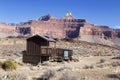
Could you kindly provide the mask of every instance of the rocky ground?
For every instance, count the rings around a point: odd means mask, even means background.
[[[120,51],[119,47],[115,47],[102,45],[89,43],[81,41],[69,41],[71,42],[65,41],[57,41],[55,45],[55,43],[51,43],[50,46],[52,47],[56,47],[69,49],[73,49],[74,54],[73,57],[74,59],[78,59],[80,61],[74,62],[75,61],[69,62],[64,62],[60,63],[54,62],[45,62],[36,66],[33,66],[29,64],[26,64],[22,63],[22,55],[21,51],[25,50],[26,48],[25,43],[26,45],[25,39],[1,39],[0,42],[0,62],[1,62],[7,59],[11,59],[15,61],[17,64],[17,70],[13,71],[5,71],[0,68],[0,78],[6,80],[6,77],[4,76],[8,75],[13,77],[13,75],[17,76],[17,79],[16,78],[16,77],[13,79],[17,80],[39,80],[42,78],[50,78],[50,80],[120,80],[120,61],[119,54],[120,56]]]
[[[82,56],[88,56],[93,55],[91,56],[95,55],[94,56],[96,55],[107,56],[120,54],[120,47],[116,46],[117,47],[113,46],[115,47],[112,46],[109,46],[100,44],[90,43],[82,41],[68,41],[70,42],[66,41],[60,41],[56,42],[56,43],[57,44],[53,43],[51,45],[53,48],[55,46],[61,48],[72,49],[74,51],[74,55],[79,56],[77,55]]]

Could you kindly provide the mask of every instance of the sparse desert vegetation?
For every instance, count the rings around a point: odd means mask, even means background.
[[[29,76],[28,77],[27,73],[23,72],[18,71],[20,72],[14,71],[12,72],[1,72],[0,75],[0,80],[31,80]]]
[[[11,60],[7,60],[3,62],[2,67],[4,70],[13,70],[17,68],[17,65]]]
[[[72,61],[65,61],[58,63],[60,62],[54,62],[48,61],[41,64],[39,64],[36,66],[30,65],[32,64],[27,64],[22,62],[22,51],[25,50],[26,50],[26,44],[25,39],[15,39],[11,38],[13,39],[4,39],[0,40],[0,80],[38,80],[42,79],[51,80],[119,80],[120,78],[120,51],[119,47],[107,46],[103,45],[95,44],[79,41],[75,41],[71,42],[58,40],[56,43],[56,47],[63,48],[73,49],[73,53],[74,53]],[[13,63],[12,64],[16,64],[16,67],[13,68],[13,70],[9,70],[7,71],[2,68],[2,65],[6,63],[10,63],[11,66],[11,60],[10,62],[11,59]],[[51,43],[50,46],[53,47],[54,47],[54,43]],[[11,69],[11,67],[8,67],[8,69]]]

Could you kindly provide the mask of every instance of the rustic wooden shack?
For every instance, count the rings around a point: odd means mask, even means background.
[[[61,56],[63,58],[72,56],[72,50],[64,49],[57,48],[53,47],[55,48],[50,48],[49,46],[49,42],[54,42],[56,41],[52,38],[48,36],[45,36],[35,35],[27,39],[27,48],[26,46],[27,50],[26,51],[23,55],[23,62],[28,63],[34,64],[38,64],[39,62],[43,63],[41,62],[49,60],[49,58],[55,58],[59,56]]]

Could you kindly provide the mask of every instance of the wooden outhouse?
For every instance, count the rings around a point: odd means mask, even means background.
[[[43,63],[41,62],[46,61],[50,59],[48,58],[53,58],[60,57],[64,58],[72,56],[72,50],[67,49],[55,48],[57,47],[51,48],[49,46],[49,42],[54,42],[56,41],[52,38],[48,36],[35,35],[27,39],[27,43],[25,44],[27,44],[26,49],[28,49],[24,52],[26,53],[23,53],[23,62],[28,63],[34,64],[38,64],[39,62]]]
[[[26,46],[27,49],[25,53],[23,55],[23,62],[27,63],[38,64],[38,63],[43,61],[44,60],[48,60],[48,59],[50,55],[50,54],[51,53],[47,52],[49,49],[49,42],[55,42],[55,40],[48,36],[45,36],[35,35],[27,39],[27,48]],[[48,50],[46,51],[46,47]]]

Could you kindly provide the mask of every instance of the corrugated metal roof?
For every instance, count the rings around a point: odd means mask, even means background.
[[[55,42],[55,40],[51,37],[47,35],[37,35],[39,34],[33,36],[29,38],[27,39],[29,39],[33,37],[37,36],[50,42]]]
[[[55,42],[55,41],[52,37],[45,35],[46,36],[39,35],[40,37],[48,41]]]

